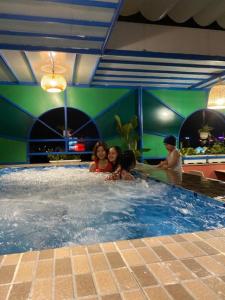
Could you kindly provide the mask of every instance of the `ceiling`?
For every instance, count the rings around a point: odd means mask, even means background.
[[[12,0],[0,2],[0,84],[40,84],[41,77],[45,74],[51,72],[52,66],[50,51],[53,55],[55,67],[55,72],[64,75],[69,85],[82,86],[112,86],[184,88],[207,88],[217,81],[218,76],[225,79],[225,57],[218,57],[147,51],[131,51],[128,44],[127,50],[108,49],[107,45],[122,6],[123,0]],[[160,18],[167,14],[171,16],[176,16],[176,21],[180,22],[192,16],[200,16],[200,10],[206,13],[213,1],[215,8],[211,9],[213,18],[222,24],[223,14],[225,10],[225,1],[193,0],[149,0],[143,1],[129,0],[125,2],[122,14],[131,14],[140,9],[148,18],[155,19]]]

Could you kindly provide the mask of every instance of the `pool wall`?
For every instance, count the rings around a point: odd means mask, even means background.
[[[65,92],[58,95],[46,93],[39,86],[30,86],[2,85],[0,88],[0,102],[1,106],[0,117],[0,143],[1,151],[0,164],[29,163],[28,146],[28,142],[33,124],[38,121],[40,116],[49,111],[56,108],[64,108],[65,112],[65,121],[69,123],[66,116],[67,112],[67,108],[74,108],[84,113],[91,118],[96,125],[100,137],[110,144],[108,145],[116,144],[121,145],[121,141],[116,130],[114,115],[119,114],[123,123],[128,122],[135,115],[143,114],[143,136],[141,136],[143,148],[151,148],[150,152],[145,153],[144,158],[163,158],[166,154],[162,141],[165,135],[172,134],[178,136],[180,128],[185,118],[198,109],[206,108],[207,104],[207,91],[194,91],[155,89],[107,88],[80,88],[68,87]],[[169,120],[162,119],[156,112],[162,110],[167,112],[173,117]],[[141,111],[140,106],[138,111],[138,104],[142,98]]]

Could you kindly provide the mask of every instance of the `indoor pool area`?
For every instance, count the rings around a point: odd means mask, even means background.
[[[0,300],[225,300],[225,0],[6,0],[0,2]]]

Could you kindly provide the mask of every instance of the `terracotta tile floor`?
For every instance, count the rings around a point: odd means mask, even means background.
[[[225,228],[204,232],[199,232],[169,236],[146,238],[135,240],[122,241],[86,246],[77,246],[0,256],[0,300],[22,300],[26,299],[39,300],[70,300],[75,299],[82,300],[142,300],[146,299],[165,300],[189,300],[197,299],[202,300],[225,299]]]

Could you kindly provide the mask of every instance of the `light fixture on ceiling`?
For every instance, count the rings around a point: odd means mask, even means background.
[[[42,89],[48,92],[53,93],[58,93],[63,91],[66,89],[67,83],[65,79],[62,75],[58,74],[55,74],[55,66],[54,59],[55,53],[50,52],[49,55],[51,60],[52,68],[52,72],[49,74],[44,75],[41,80],[41,85]]]
[[[207,108],[212,109],[225,109],[225,85],[224,83],[220,81],[221,82],[216,83],[211,89],[209,93],[208,102]]]

